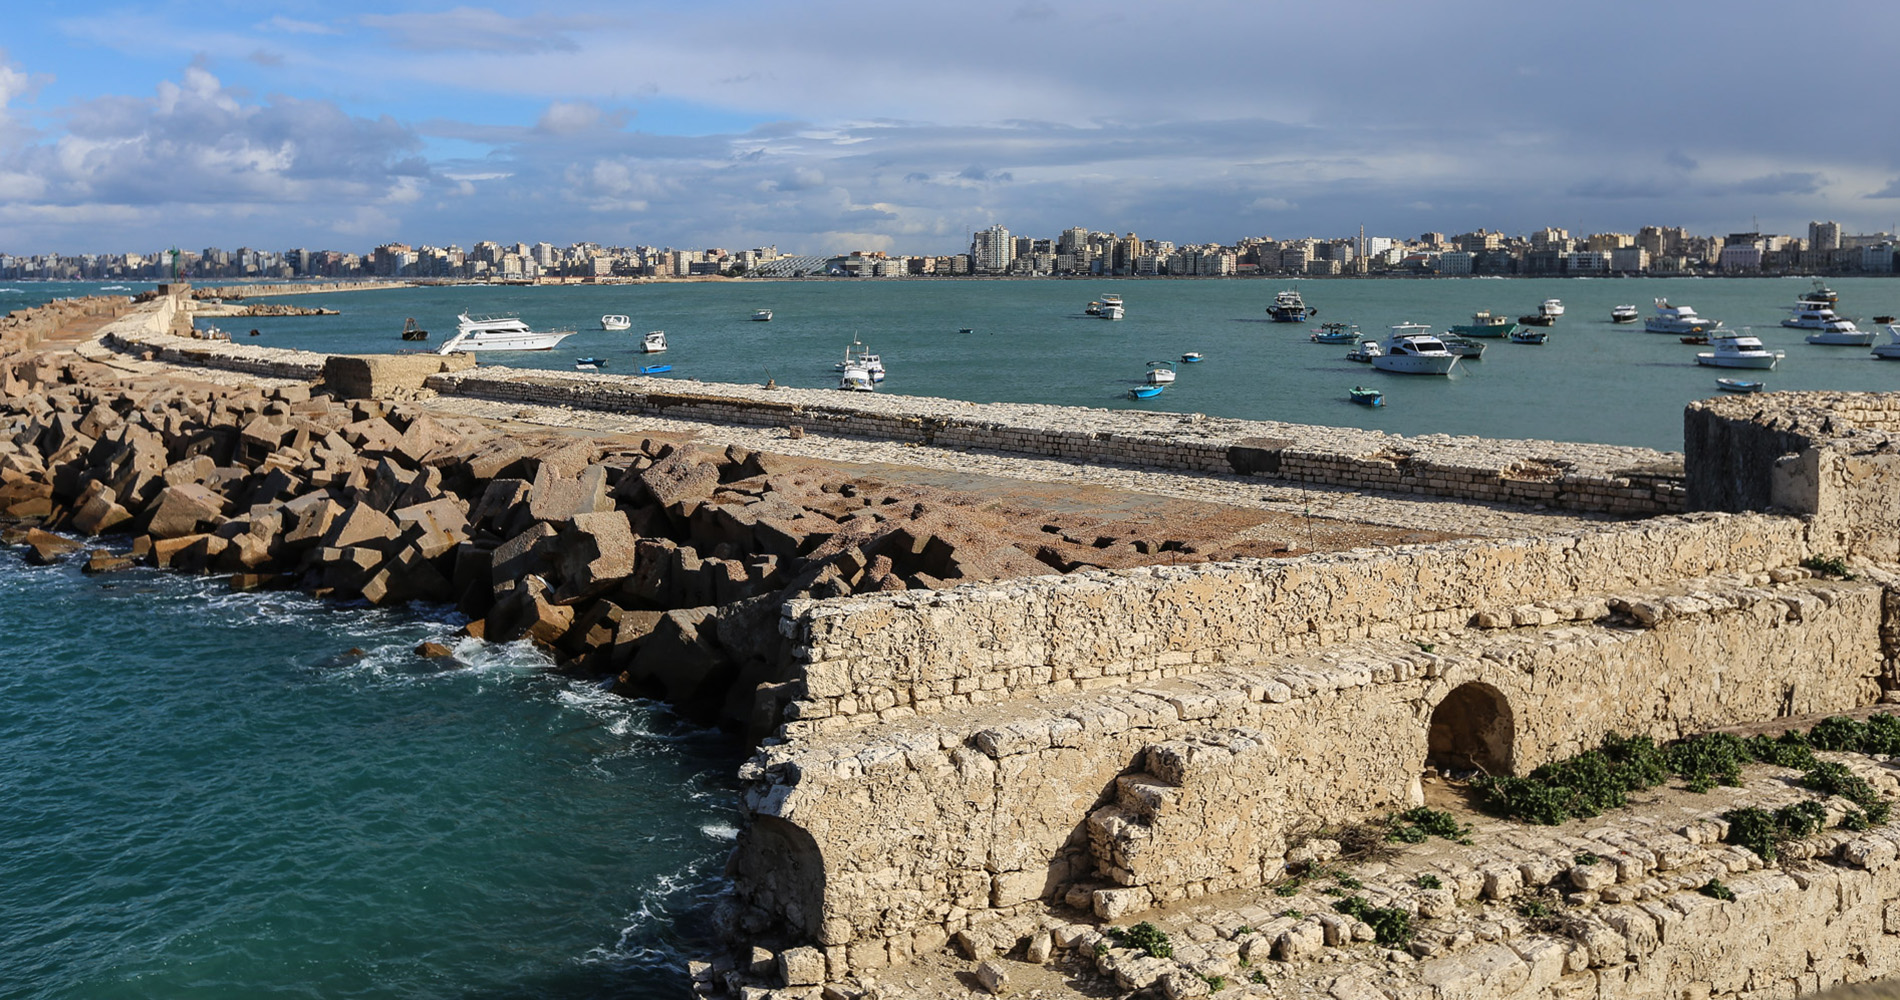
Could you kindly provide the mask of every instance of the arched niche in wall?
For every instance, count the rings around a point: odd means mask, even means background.
[[[1478,771],[1490,775],[1510,775],[1514,762],[1514,719],[1508,702],[1501,692],[1488,684],[1472,682],[1456,687],[1433,710],[1429,725],[1427,766],[1450,772]]]

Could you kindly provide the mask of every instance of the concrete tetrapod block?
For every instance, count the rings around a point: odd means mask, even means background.
[[[201,526],[214,523],[222,517],[225,498],[203,485],[196,482],[167,487],[159,493],[146,532],[157,538],[172,538],[197,532]]]
[[[556,602],[569,603],[601,593],[616,586],[635,570],[636,542],[625,514],[610,511],[575,514],[561,529],[556,547],[555,560],[560,583],[554,595]]]

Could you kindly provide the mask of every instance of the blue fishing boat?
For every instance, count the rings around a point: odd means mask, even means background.
[[[1752,381],[1728,378],[1719,378],[1715,380],[1718,388],[1724,391],[1740,393],[1752,393],[1764,391],[1765,383],[1758,381]]]
[[[575,366],[577,370],[595,370],[607,366],[608,360],[603,358],[591,357],[580,357],[575,360]]]
[[[1160,395],[1165,388],[1164,384],[1138,386],[1129,390],[1128,396],[1134,399],[1149,399]]]
[[[1352,402],[1369,407],[1377,407],[1384,406],[1385,402],[1381,391],[1376,389],[1369,389],[1357,386],[1349,391],[1349,396]]]
[[[1199,363],[1204,360],[1204,356],[1198,352],[1189,352],[1183,354],[1180,359],[1182,363]]]
[[[669,364],[641,366],[640,370],[640,374],[647,375],[670,372],[673,366]]]

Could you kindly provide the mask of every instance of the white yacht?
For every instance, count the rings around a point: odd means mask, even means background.
[[[1890,339],[1888,343],[1875,346],[1871,352],[1872,356],[1879,359],[1892,360],[1900,360],[1900,324],[1889,324],[1887,328]]]
[[[1450,352],[1427,325],[1413,323],[1402,323],[1392,327],[1382,346],[1382,353],[1372,358],[1371,363],[1376,369],[1395,373],[1441,375],[1448,374],[1457,363],[1458,356]]]
[[[1099,314],[1103,319],[1116,320],[1124,319],[1124,307],[1120,294],[1107,294],[1102,297]]]
[[[658,353],[665,352],[668,348],[664,331],[657,330],[648,332],[643,338],[641,348],[641,353]]]
[[[839,389],[847,391],[875,391],[876,380],[869,369],[861,365],[853,364],[844,368],[840,376]]]
[[[1560,317],[1564,314],[1565,308],[1560,299],[1552,298],[1543,301],[1540,306],[1540,315],[1552,319]]]
[[[1810,344],[1829,346],[1872,346],[1876,331],[1859,329],[1853,321],[1845,318],[1835,317],[1818,330],[1807,335],[1805,339]]]
[[[623,331],[631,328],[631,320],[629,316],[620,314],[608,314],[601,317],[600,321],[602,330],[609,331]]]
[[[1636,322],[1640,317],[1640,312],[1637,306],[1633,304],[1617,305],[1611,310],[1611,321],[1616,324],[1627,324]]]
[[[1165,361],[1150,361],[1144,381],[1151,385],[1164,385],[1173,383],[1176,378],[1175,362]]]
[[[1691,306],[1671,306],[1666,298],[1654,299],[1657,312],[1645,321],[1645,330],[1650,333],[1669,334],[1700,334],[1709,333],[1721,325],[1719,321],[1697,315]]]
[[[458,329],[456,334],[444,343],[437,353],[444,355],[463,351],[502,350],[517,351],[550,350],[576,331],[534,332],[525,321],[513,316],[494,316],[472,317],[464,312],[458,316]]]
[[[769,309],[757,309],[751,318],[753,321],[764,322],[770,322],[773,318],[773,312]]]
[[[1760,340],[1745,331],[1741,334],[1725,333],[1710,333],[1709,340],[1713,351],[1697,353],[1696,359],[1699,364],[1716,367],[1762,369],[1773,369],[1785,352],[1765,350]]]
[[[1830,305],[1802,302],[1790,308],[1791,316],[1781,321],[1782,326],[1797,329],[1820,330],[1826,328],[1827,324],[1839,318]]]

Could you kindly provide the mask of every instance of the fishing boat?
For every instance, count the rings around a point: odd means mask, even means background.
[[[575,332],[571,330],[538,332],[531,329],[527,323],[515,316],[490,316],[474,317],[464,313],[458,316],[458,332],[436,352],[443,355],[464,351],[521,351],[550,350]]]
[[[1316,343],[1329,344],[1345,343],[1350,344],[1359,343],[1361,336],[1357,327],[1335,322],[1322,324],[1321,329],[1310,334],[1310,340]]]
[[[667,342],[664,331],[656,330],[648,333],[642,338],[641,353],[658,353],[665,352],[668,348]]]
[[[1656,313],[1645,321],[1645,330],[1650,333],[1669,334],[1707,334],[1721,325],[1720,321],[1699,316],[1691,306],[1672,306],[1666,298],[1655,298]]]
[[[961,334],[971,334],[974,332],[972,328],[959,328],[958,333]]]
[[[1085,308],[1085,314],[1091,316],[1100,316],[1102,310],[1100,301],[1090,301]]]
[[[1108,294],[1103,297],[1100,306],[1099,317],[1110,320],[1121,320],[1124,316],[1124,306],[1120,295],[1114,294]]]
[[[1557,317],[1539,313],[1521,315],[1516,322],[1521,326],[1547,327],[1554,325]]]
[[[1711,352],[1697,353],[1696,358],[1698,364],[1716,367],[1762,369],[1772,370],[1785,353],[1765,349],[1760,340],[1745,331],[1741,334],[1711,333],[1710,338]]]
[[[1158,385],[1145,385],[1132,388],[1128,391],[1129,397],[1135,399],[1149,399],[1160,395],[1166,386]]]
[[[761,322],[770,322],[773,318],[773,313],[771,309],[757,309],[751,317],[752,321]]]
[[[577,370],[596,370],[599,368],[607,366],[608,360],[603,358],[593,357],[582,357],[575,360],[575,366]]]
[[[866,371],[873,382],[883,382],[886,374],[880,356],[869,352],[862,343],[855,339],[846,349],[844,359],[833,366],[836,371],[845,372],[855,367],[862,368]]]
[[[1550,332],[1540,329],[1521,329],[1512,332],[1509,339],[1513,343],[1539,345],[1547,343],[1550,337]]]
[[[1303,322],[1317,314],[1317,309],[1307,307],[1297,289],[1287,289],[1276,294],[1273,303],[1267,307],[1267,313],[1273,322]]]
[[[1383,407],[1385,403],[1382,391],[1357,386],[1349,391],[1349,397],[1352,402],[1369,407]]]
[[[875,391],[875,382],[869,369],[861,365],[852,365],[845,368],[840,375],[840,382],[838,388],[845,391]]]
[[[1887,327],[1890,339],[1888,343],[1875,346],[1870,354],[1877,359],[1892,360],[1900,360],[1900,325],[1890,324]]]
[[[1838,302],[1838,296],[1835,291],[1827,287],[1824,281],[1820,279],[1814,279],[1810,290],[1801,294],[1798,298],[1798,302],[1832,306]]]
[[[1715,381],[1718,388],[1723,391],[1739,393],[1756,393],[1764,390],[1765,384],[1759,381],[1751,381],[1729,378],[1717,378]]]
[[[1540,305],[1540,314],[1553,320],[1562,316],[1565,310],[1564,306],[1560,299],[1552,298],[1543,301]]]
[[[1153,385],[1165,385],[1174,382],[1176,378],[1175,362],[1165,361],[1152,361],[1148,363],[1148,370],[1145,376],[1145,381]]]
[[[1611,310],[1611,321],[1616,324],[1628,324],[1636,322],[1640,317],[1640,312],[1637,306],[1633,304],[1617,305]]]
[[[655,365],[648,365],[640,367],[640,373],[644,375],[649,375],[670,372],[674,366],[667,364],[657,364]]]
[[[1708,336],[1703,334],[1695,334],[1679,337],[1679,342],[1691,345],[1706,345],[1710,342]]]
[[[1182,355],[1180,359],[1181,363],[1199,363],[1204,361],[1204,356],[1198,352],[1187,352]]]
[[[601,329],[608,331],[623,331],[631,328],[631,320],[629,316],[621,314],[607,314],[600,318]]]
[[[401,334],[401,339],[405,341],[420,341],[427,340],[429,335],[427,331],[419,328],[415,319],[411,317],[406,319],[404,328]]]
[[[1382,354],[1371,359],[1371,364],[1378,370],[1402,374],[1447,375],[1458,362],[1458,357],[1447,350],[1442,342],[1424,324],[1402,323],[1392,326],[1382,346]]]
[[[1383,354],[1383,350],[1378,341],[1366,340],[1358,344],[1345,355],[1345,360],[1362,363],[1371,363]]]
[[[1472,361],[1481,360],[1486,346],[1478,340],[1464,336],[1454,335],[1444,335],[1439,338],[1449,352],[1457,356]]]
[[[1494,314],[1487,310],[1480,310],[1474,313],[1470,323],[1454,325],[1449,328],[1450,333],[1458,336],[1484,338],[1504,338],[1517,328],[1517,324],[1508,317]]]

